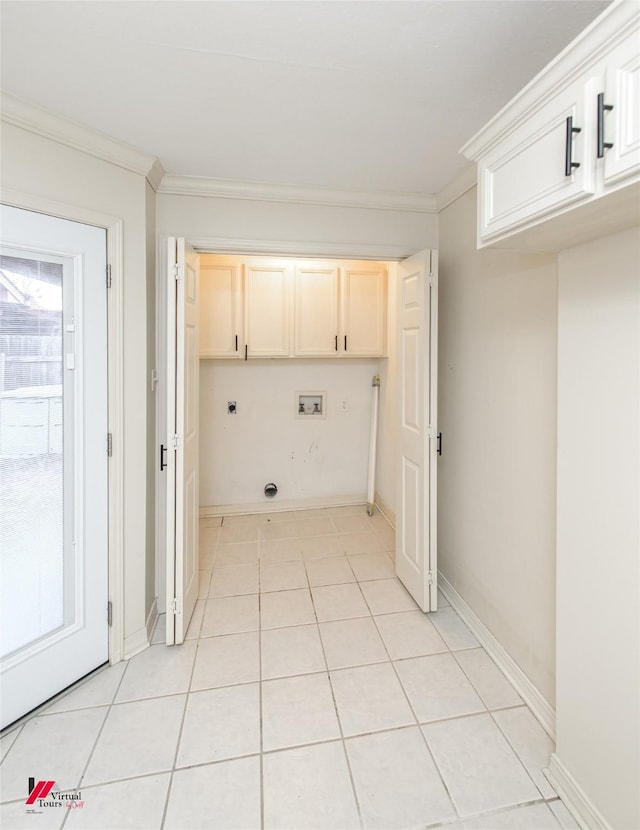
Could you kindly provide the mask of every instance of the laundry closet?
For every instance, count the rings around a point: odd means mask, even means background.
[[[380,390],[380,426],[377,443],[380,470],[379,489],[385,510],[393,514],[393,469],[388,459],[394,439],[390,413],[389,386],[394,383],[389,362],[389,346],[394,340],[395,330],[389,331],[390,279],[396,266],[382,262],[248,257],[202,254],[199,258],[199,294],[200,422],[199,481],[201,516],[346,504],[366,501],[374,377],[385,377]]]

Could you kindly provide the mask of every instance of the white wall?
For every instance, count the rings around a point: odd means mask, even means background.
[[[640,537],[640,232],[638,228],[561,252],[559,259],[558,369],[558,412],[557,657],[557,760],[589,798],[612,829],[636,830],[640,825]]]
[[[196,238],[258,239],[262,240],[357,244],[365,246],[387,245],[402,249],[407,255],[426,247],[437,247],[438,217],[434,214],[270,202],[217,198],[169,195],[159,193],[158,198],[158,233]]]
[[[145,178],[81,152],[12,125],[2,124],[2,186],[16,191],[110,215],[124,221],[124,435],[114,435],[114,441],[125,441],[124,581],[125,585],[124,610],[125,638],[140,635],[145,625],[147,446],[146,438],[147,420],[147,318],[145,230]]]
[[[473,188],[440,213],[439,358],[439,428],[443,435],[443,453],[438,462],[438,525],[439,569],[548,701],[553,703],[555,672],[556,335],[557,291],[555,257],[544,254],[528,254],[476,249],[476,192]]]
[[[200,502],[202,506],[267,502],[277,505],[278,501],[343,496],[366,497],[372,377],[378,372],[378,359],[330,360],[201,360],[200,379]],[[295,391],[322,391],[327,393],[327,419],[296,418]],[[262,490],[267,482],[275,482],[279,488],[277,498],[267,500]],[[237,401],[237,415],[227,415],[227,401]],[[349,402],[347,411],[341,409],[342,400]]]

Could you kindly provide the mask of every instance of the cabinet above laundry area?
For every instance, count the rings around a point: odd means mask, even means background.
[[[387,267],[381,262],[341,260],[297,260],[203,254],[200,258],[200,358],[348,358],[385,356],[386,352],[387,289]]]

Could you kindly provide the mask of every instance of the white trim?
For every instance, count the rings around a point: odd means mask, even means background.
[[[146,175],[146,179],[154,191],[157,192],[165,172],[158,158],[154,159],[151,167]]]
[[[146,625],[124,639],[124,644],[123,655],[122,659],[127,660],[139,653],[145,650],[150,646]]]
[[[151,640],[159,617],[157,605],[157,598],[155,598],[149,611],[146,622],[146,629],[148,644],[149,646],[151,644]]]
[[[442,211],[471,189],[477,185],[477,166],[474,164],[470,164],[455,178],[436,195],[436,201],[438,212]]]
[[[161,194],[274,202],[279,202],[365,209],[423,213],[437,213],[435,198],[432,194],[424,194],[385,192],[364,192],[303,187],[294,185],[184,176],[165,174],[158,189]]]
[[[111,267],[112,286],[108,293],[107,302],[109,353],[108,368],[108,430],[113,436],[113,453],[109,461],[109,481],[108,485],[109,515],[108,564],[109,570],[109,599],[112,603],[112,624],[109,630],[109,661],[113,664],[123,659],[124,617],[124,418],[123,339],[124,314],[123,297],[123,221],[114,217],[87,209],[4,188],[1,194],[3,203],[107,229],[107,260]]]
[[[83,125],[60,116],[1,90],[0,105],[0,118],[5,122],[75,149],[125,169],[149,178],[150,184],[156,189],[162,175],[162,168],[156,158],[141,152],[132,146]]]
[[[439,571],[438,576],[438,585],[449,602],[517,691],[548,734],[555,740],[555,711],[551,705],[520,668],[508,653],[461,596]]]
[[[245,239],[214,237],[194,237],[188,236],[187,241],[198,253],[221,253],[264,256],[289,256],[351,259],[381,261],[398,261],[411,255],[416,252],[403,246],[331,242],[327,243],[255,239]]]
[[[306,499],[272,500],[266,500],[262,502],[227,505],[201,506],[199,510],[200,518],[260,513],[273,513],[286,511],[337,507],[366,504],[366,493],[358,496],[319,497]]]
[[[375,505],[393,529],[395,529],[395,511],[381,498],[376,491],[374,498]]]
[[[611,826],[602,815],[559,758],[556,753],[552,753],[549,766],[545,773],[551,784],[560,796],[563,803],[583,830],[612,830]]]
[[[112,604],[112,622],[109,634],[109,657],[112,664],[123,660],[124,636],[124,448],[125,440],[124,413],[124,222],[118,219],[107,230],[107,255],[111,270],[111,287],[107,293],[108,316],[108,339],[109,431],[112,436],[112,455],[109,460],[109,597]]]
[[[478,132],[461,148],[460,153],[470,160],[476,160],[487,153],[496,142],[502,140],[539,109],[547,104],[548,100],[570,85],[597,64],[603,54],[608,52],[637,26],[640,19],[640,4],[624,0],[615,0],[580,34],[512,99]]]

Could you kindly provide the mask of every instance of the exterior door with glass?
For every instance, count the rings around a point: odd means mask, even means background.
[[[108,530],[106,230],[4,205],[1,210],[0,283],[0,562],[2,567],[0,618],[0,658],[1,726],[6,726],[108,660]]]

